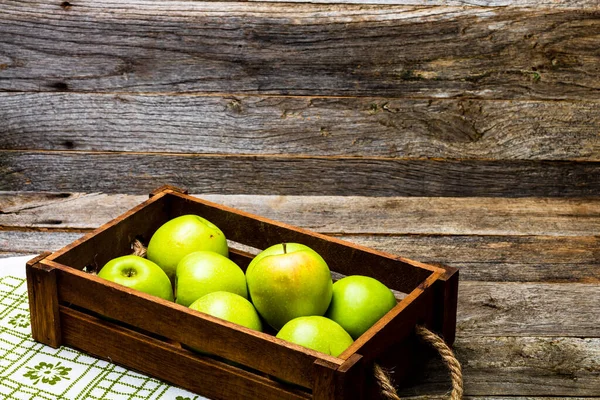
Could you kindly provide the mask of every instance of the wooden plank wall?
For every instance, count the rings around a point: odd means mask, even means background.
[[[57,249],[137,204],[158,185],[173,184],[215,201],[426,262],[447,264],[461,268],[457,352],[465,369],[466,395],[478,399],[600,398],[600,334],[595,304],[600,304],[600,111],[600,7],[597,0],[329,0],[270,2],[139,0],[94,2],[89,0],[0,0],[0,257]],[[407,396],[441,396],[450,386],[442,366],[433,359],[422,377],[401,393]]]
[[[598,125],[600,11],[595,0],[566,2],[531,8],[532,1],[505,8],[506,1],[481,2],[481,6],[419,2],[415,4],[331,4],[259,2],[104,1],[101,5],[94,1],[1,0],[0,25],[0,190],[67,191],[145,193],[161,182],[183,186],[196,193],[403,196],[588,196],[596,194],[600,185]]]

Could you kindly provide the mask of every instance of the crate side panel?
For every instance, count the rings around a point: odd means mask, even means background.
[[[365,364],[362,356],[358,354],[354,354],[348,358],[344,364],[337,369],[336,374],[336,394],[337,398],[345,400],[365,400],[365,375],[372,373],[365,370]]]
[[[92,312],[207,352],[241,364],[306,388],[311,388],[313,380],[312,369],[315,359],[325,359],[342,364],[341,360],[288,343],[269,335],[247,329],[220,319],[208,316],[171,302],[111,283],[95,276],[91,276],[80,271],[57,267],[59,299],[64,304],[72,304]]]
[[[315,381],[313,389],[313,396],[314,400],[364,400],[364,380],[365,370],[362,356],[358,354],[354,354],[340,366],[332,363],[319,360],[315,361]]]
[[[220,205],[183,195],[177,195],[173,200],[171,212],[171,217],[191,213],[197,214],[206,218],[221,228],[228,239],[260,249],[264,249],[275,244],[285,242],[296,242],[305,244],[317,251],[326,261],[331,269],[345,275],[367,275],[379,280],[391,288],[405,293],[409,293],[430,276],[435,267],[428,269],[422,264],[418,265],[409,263],[405,260],[351,243],[278,222]]]
[[[446,267],[447,271],[443,278],[436,281],[433,287],[435,292],[434,297],[435,308],[434,309],[434,322],[432,327],[435,331],[440,333],[447,344],[451,346],[454,342],[456,334],[456,329],[459,282],[459,270],[451,267]]]
[[[60,310],[61,323],[64,328],[64,340],[65,344],[104,359],[147,374],[168,382],[215,399],[230,399],[301,400],[310,398],[310,394],[297,391],[292,391],[283,385],[262,376],[207,358],[196,355],[170,344],[154,339],[107,322],[78,312],[62,306]]]
[[[410,382],[416,376],[420,375],[423,362],[422,360],[428,358],[427,348],[420,343],[413,333],[404,340],[388,348],[386,352],[379,357],[376,362],[392,379],[395,387],[402,387]],[[368,399],[386,399],[381,393],[381,388],[372,369],[365,377],[365,392]]]
[[[31,324],[31,332],[32,336],[35,340],[50,346],[57,349],[62,343],[60,321],[58,311],[59,303],[58,296],[56,270],[40,264],[38,260],[41,256],[27,263],[26,268],[26,273]]]
[[[314,366],[315,370],[314,371],[315,379],[313,387],[313,400],[336,400],[336,371],[338,366],[329,362],[317,360]]]
[[[137,238],[147,243],[158,227],[169,220],[170,198],[167,194],[150,200],[120,216],[70,245],[67,251],[55,258],[54,261],[73,268],[82,269],[87,266],[91,266],[97,271],[103,267],[105,263],[114,258],[132,253],[131,244]]]

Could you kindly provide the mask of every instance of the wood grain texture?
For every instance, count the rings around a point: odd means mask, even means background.
[[[462,364],[465,384],[465,396],[566,396],[592,396],[597,397],[600,392],[600,338],[574,338],[516,337],[492,337],[458,336],[455,346],[456,355]],[[423,368],[416,371],[411,386],[400,391],[401,397],[421,394],[440,395],[446,393],[450,385],[446,369],[434,356]]]
[[[418,235],[396,236],[366,236],[342,236],[342,238],[376,249],[401,255],[427,263],[447,265],[460,268],[461,279],[480,281],[529,282],[600,283],[600,255],[598,251],[600,243],[598,236],[574,237],[520,236],[506,236]]]
[[[106,263],[114,258],[133,253],[134,240],[142,238],[148,238],[163,224],[170,219],[168,213],[163,193],[147,200],[107,223],[99,227],[82,238],[55,252],[44,261],[54,261],[78,270],[88,269],[92,268],[97,271]],[[137,229],[129,229],[134,225]]]
[[[182,348],[100,320],[61,306],[61,321],[64,327],[65,342],[70,346],[80,349],[84,348],[89,353],[110,362],[120,364],[135,370],[146,370],[156,375],[162,375],[164,379],[173,384],[188,387],[213,399],[225,400],[233,398],[249,400],[259,398],[267,400],[294,400],[311,399],[307,393],[287,391],[281,384],[265,377],[254,374],[227,364],[200,357]],[[89,340],[92,336],[96,340]]]
[[[324,361],[316,360],[314,366],[315,381],[313,387],[313,395],[315,400],[339,400],[336,396],[336,371],[337,367],[335,364]]]
[[[441,304],[433,309],[433,323],[431,326],[431,330],[439,333],[447,345],[453,346],[456,336],[458,295],[460,276],[460,269],[445,265],[441,265],[446,271],[444,275],[434,285],[435,294],[434,295],[434,304]]]
[[[565,400],[565,397],[545,396],[542,397],[538,396],[533,396],[528,396],[464,396],[464,399],[481,400]],[[404,399],[417,400],[440,400],[447,399],[447,396],[441,394],[436,395],[427,395],[407,396],[403,396]],[[598,396],[581,397],[577,396],[568,396],[568,400],[594,400],[598,399]]]
[[[600,283],[600,257],[598,253],[600,239],[596,236],[584,237],[535,237],[486,236],[409,235],[405,236],[341,236],[346,240],[382,251],[400,255],[423,262],[453,266],[460,269],[461,279],[479,281],[520,282],[591,283]],[[18,254],[35,254],[46,250],[55,251],[81,237],[84,233],[53,231],[30,231],[0,230],[0,255],[6,256]]]
[[[60,320],[56,271],[52,268],[39,264],[39,261],[47,255],[42,254],[34,259],[27,262],[26,271],[29,306],[31,318],[31,335],[33,339],[48,346],[55,348],[61,347],[62,342]]]
[[[461,268],[456,351],[464,367],[467,398],[498,400],[600,399],[600,336],[597,306],[600,302],[599,170],[600,6],[596,0],[339,0],[304,0],[255,2],[107,1],[100,5],[89,0],[61,6],[61,2],[0,0],[0,190],[20,191],[0,195],[0,256],[58,249],[145,199],[148,192],[163,183],[172,183],[209,196],[214,201],[424,262],[442,263]],[[442,363],[433,357],[400,395],[441,399],[450,386]],[[242,378],[214,391],[247,390]],[[72,194],[76,192],[125,192],[131,195]],[[222,380],[223,369],[206,371]],[[59,192],[26,194],[22,190]]]
[[[185,307],[117,285],[81,271],[82,267],[97,262],[99,266],[118,255],[128,254],[131,240],[139,234],[146,238],[162,223],[178,215],[193,214],[204,216],[221,228],[228,238],[260,248],[265,248],[275,240],[305,243],[327,259],[331,269],[348,275],[360,273],[374,277],[387,286],[410,294],[381,320],[355,342],[353,352],[360,350],[371,361],[393,344],[411,337],[412,326],[419,320],[428,327],[434,323],[453,338],[455,321],[446,318],[433,322],[432,302],[416,302],[421,298],[432,298],[434,290],[431,286],[443,276],[450,276],[458,270],[437,268],[367,249],[329,237],[290,226],[168,190],[164,190],[130,211],[98,229],[81,241],[48,257],[43,263],[56,269],[58,277],[58,297],[64,304],[76,306],[135,327],[247,366],[253,369],[315,390],[314,399],[342,399],[335,389],[335,396],[326,395],[329,385],[325,384],[325,391],[319,389],[320,372],[314,373],[313,363],[320,359],[342,366],[338,359],[283,342],[265,334],[214,318],[204,318]],[[404,308],[410,308],[414,313],[408,313],[409,320],[397,314]],[[398,325],[408,329],[399,337]],[[348,354],[352,346],[340,358],[346,360],[352,353]],[[453,323],[451,327],[444,326],[449,321]],[[176,329],[179,324],[187,329]]]
[[[600,12],[596,9],[569,9],[502,7],[427,7],[384,5],[344,5],[285,3],[205,2],[105,1],[101,7],[89,0],[80,1],[70,7],[38,0],[18,2],[3,0],[0,30],[3,34],[0,44],[0,90],[15,91],[191,92],[350,95],[447,98],[460,96],[501,99],[597,99],[600,87],[597,36],[599,31]]]
[[[446,271],[440,268],[405,259],[392,254],[381,252],[325,235],[255,215],[179,193],[174,193],[167,197],[171,218],[191,214],[205,217],[220,228],[228,239],[256,249],[265,249],[275,244],[284,242],[305,244],[325,258],[330,269],[345,275],[368,275],[378,280],[389,288],[404,293],[409,293],[421,286],[432,274],[438,276]],[[132,234],[139,229],[135,225],[131,225]]]
[[[361,362],[362,356],[355,354],[347,360],[344,364],[340,366],[320,360],[315,361],[314,367],[316,378],[312,393],[312,400],[365,400],[369,398],[365,394],[365,388],[363,384],[365,374],[371,372],[363,370]]]
[[[600,337],[600,328],[597,323],[597,311],[595,306],[600,300],[600,290],[597,284],[551,283],[540,283],[469,281],[469,276],[461,269],[461,281],[459,285],[458,330],[462,335],[489,336],[553,336]],[[5,242],[7,236],[16,236],[0,231],[0,244]],[[46,238],[66,234],[37,234]],[[495,268],[502,271],[506,269],[502,263],[497,263]],[[592,266],[596,273],[596,281],[600,279],[597,275],[598,266]],[[542,265],[539,270],[552,268]],[[37,253],[30,249],[26,254]],[[0,254],[5,250],[3,245],[0,249]],[[539,275],[533,277],[539,280]]]
[[[64,272],[67,268],[58,266],[58,285],[59,301],[81,307],[87,310],[156,335],[223,358],[247,367],[307,388],[311,388],[314,379],[312,365],[316,359],[324,359],[342,365],[340,361],[334,357],[298,346],[264,333],[255,331],[206,314],[202,314],[183,306],[134,290],[130,289],[79,271]],[[185,325],[188,329],[178,329]]]
[[[325,384],[325,391],[319,390],[320,373],[313,374],[313,363],[320,359],[342,366],[340,360],[285,343],[267,335],[214,318],[206,319],[184,307],[117,285],[78,270],[91,263],[103,263],[129,250],[126,245],[141,231],[146,238],[163,222],[182,214],[195,214],[205,216],[222,229],[226,236],[239,242],[261,248],[271,244],[269,238],[274,236],[279,240],[305,243],[324,257],[332,269],[348,275],[360,273],[374,277],[391,288],[411,293],[386,315],[385,322],[379,321],[359,340],[361,353],[371,361],[393,344],[410,337],[413,325],[419,320],[428,326],[432,326],[432,302],[415,301],[428,294],[430,300],[434,292],[432,286],[442,276],[449,276],[457,270],[438,268],[404,260],[332,238],[296,228],[178,193],[166,190],[100,228],[75,245],[50,256],[44,263],[56,269],[58,277],[58,298],[65,304],[83,308],[107,317],[218,356],[308,388],[313,387],[315,399],[342,399],[335,390],[335,396],[326,395],[329,384]],[[455,319],[451,328],[443,325],[449,320],[434,321],[444,332],[449,331],[454,336]],[[407,319],[398,314],[404,307],[415,312]],[[398,325],[408,329],[399,337]],[[345,360],[351,355],[349,348],[341,358]],[[180,324],[187,327],[183,330],[175,328]]]
[[[560,284],[472,282],[464,281],[460,285],[457,329],[463,337],[478,336],[535,336],[600,338],[600,326],[598,322],[600,312],[597,305],[600,304],[600,284]]]
[[[598,3],[594,0],[503,0],[336,0],[335,3],[344,4],[387,4],[421,6],[469,6],[492,7],[533,7],[557,9],[570,8],[579,9],[583,8],[598,9]],[[323,3],[332,4],[331,0],[285,0],[285,2],[302,3]],[[251,1],[256,1],[279,2],[284,0],[248,0]]]
[[[338,369],[336,373],[337,384],[336,389],[336,394],[340,399],[357,400],[364,399],[364,395],[368,381],[366,378],[367,370],[365,370],[366,366],[361,355],[355,354],[348,358]]]
[[[0,252],[0,259],[14,257],[18,257],[28,255],[32,256],[38,253],[20,253],[12,251],[5,252],[1,251]]]
[[[600,192],[600,164],[592,162],[529,161],[525,160],[489,161],[373,159],[350,157],[329,158],[323,157],[192,155],[116,153],[0,151],[0,191],[72,191],[146,194],[160,184],[166,183],[185,188],[194,193],[243,194],[399,196],[486,197],[571,197],[593,196]]]
[[[519,281],[596,282],[600,281],[599,227],[597,202],[593,199],[572,199],[434,198],[392,198],[276,196],[236,196],[204,195],[205,199],[320,232],[338,235],[342,238],[379,250],[401,255],[424,262],[444,264],[460,268],[462,279],[485,281]],[[0,195],[0,224],[6,231],[0,233],[0,253],[33,253],[45,250],[57,250],[78,238],[81,234],[73,231],[88,231],[105,223],[145,200],[146,196],[67,193],[4,193]],[[70,232],[54,232],[18,231],[32,228],[68,230]]]
[[[547,396],[540,397],[536,396],[464,396],[464,399],[481,400],[565,400],[565,397]],[[442,394],[437,395],[433,394],[430,395],[403,396],[403,398],[413,400],[443,400],[447,399],[447,396]],[[598,399],[598,396],[581,397],[573,396],[568,396],[568,400],[587,400]]]
[[[598,327],[594,325],[594,306],[598,301],[598,285],[507,283],[491,283],[462,281],[459,291],[458,339],[455,347],[465,368],[468,395],[514,395],[529,396],[549,394],[561,396],[569,395],[592,396],[597,395],[598,361]],[[442,367],[433,362],[420,371],[421,381],[403,392],[407,394],[442,394],[449,388]],[[559,337],[571,335],[590,335],[586,339]],[[531,337],[548,335],[557,337]]]
[[[341,98],[248,96],[142,95],[74,93],[0,93],[0,149],[160,152],[229,154],[294,154],[298,155],[414,158],[566,160],[600,161],[600,139],[596,133],[600,121],[599,102],[539,101],[427,100],[371,98]]]
[[[600,230],[600,200],[596,198],[581,199],[577,198],[438,198],[404,197],[313,196],[233,195],[196,194],[197,197],[279,221],[324,233],[338,234],[417,235],[484,235],[527,236],[534,235],[557,236],[595,236]],[[67,230],[82,229],[87,230],[96,228],[146,200],[147,195],[131,195],[98,193],[0,192],[0,226],[23,228],[50,228]]]
[[[0,255],[7,257],[11,255],[15,255],[38,254],[44,251],[55,251],[67,245],[84,235],[83,233],[69,232],[13,231],[6,231],[0,230]]]

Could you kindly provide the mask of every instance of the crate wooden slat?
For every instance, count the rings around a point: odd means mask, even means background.
[[[259,397],[266,400],[294,400],[309,399],[310,395],[301,391],[292,391],[275,381],[215,360],[205,360],[184,349],[77,311],[61,305],[60,316],[64,326],[63,339],[71,346],[115,363],[124,364],[134,369],[140,370],[173,383],[218,399],[234,398],[247,399]],[[227,382],[227,384],[215,385],[202,384],[204,379],[216,382]]]
[[[155,190],[148,200],[55,253],[34,259],[27,265],[28,281],[32,292],[32,331],[35,339],[52,346],[67,345],[115,362],[202,394],[217,398],[257,398],[311,398],[322,400],[371,398],[375,386],[370,376],[374,362],[397,363],[399,372],[406,370],[412,361],[406,356],[415,345],[413,331],[417,323],[441,332],[450,345],[455,338],[458,271],[453,268],[432,266],[357,245],[189,196],[180,189],[168,186]],[[136,238],[147,241],[162,223],[183,214],[202,215],[221,228],[229,239],[240,244],[261,249],[280,242],[299,242],[310,246],[324,257],[332,271],[345,275],[368,275],[380,280],[392,289],[405,293],[404,298],[339,357],[332,357],[279,339],[268,333],[258,332],[191,310],[186,307],[112,283],[89,273],[113,258],[130,253],[131,242]],[[244,269],[253,256],[248,252],[232,248],[231,257]],[[167,371],[158,365],[163,358],[173,365]],[[227,389],[218,388],[223,379],[234,383]],[[201,349],[206,355],[187,351],[187,347]],[[194,371],[194,380],[187,378],[187,371]],[[215,372],[203,373],[214,366]]]

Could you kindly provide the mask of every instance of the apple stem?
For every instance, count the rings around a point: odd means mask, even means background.
[[[286,247],[286,243],[282,243],[283,249],[284,254],[287,254]]]

